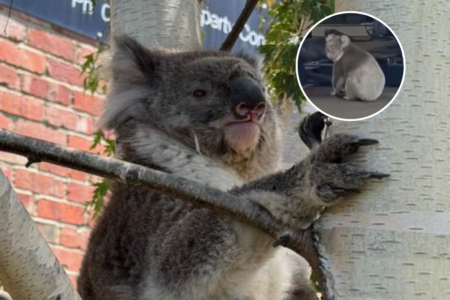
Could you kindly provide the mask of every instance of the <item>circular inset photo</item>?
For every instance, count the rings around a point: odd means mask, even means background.
[[[374,116],[388,107],[394,100],[401,88],[405,74],[404,53],[400,42],[395,34],[382,20],[365,13],[351,11],[337,13],[327,17],[317,23],[308,32],[300,45],[296,60],[297,68],[297,77],[303,93],[307,99],[314,107],[330,117],[346,121],[354,121],[361,120]]]

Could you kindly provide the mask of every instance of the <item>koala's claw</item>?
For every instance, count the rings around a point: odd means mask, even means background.
[[[372,139],[359,138],[358,136],[345,134],[336,134],[325,140],[322,143],[312,155],[312,160],[323,162],[335,162],[349,155],[353,154],[357,152],[361,146],[368,146],[378,144],[378,140]]]
[[[336,163],[315,163],[309,175],[312,185],[312,190],[319,201],[321,205],[329,206],[334,204],[345,196],[352,194],[357,194],[361,193],[360,187],[370,179],[381,179],[389,176],[389,174],[367,171],[362,169],[356,165],[348,163],[334,164]]]
[[[333,188],[333,192],[334,191],[336,195],[340,196],[344,196],[350,194],[360,194],[361,192],[361,190],[360,189],[352,188]]]
[[[358,145],[361,146],[365,146],[379,144],[379,141],[374,139],[359,139],[357,142]]]
[[[378,179],[382,179],[388,177],[390,177],[390,174],[384,173],[383,173],[374,172],[370,174],[369,178]]]

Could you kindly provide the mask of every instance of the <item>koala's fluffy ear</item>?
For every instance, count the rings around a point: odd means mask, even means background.
[[[342,47],[345,48],[349,45],[351,40],[350,39],[348,36],[344,35],[342,35],[341,38]]]
[[[150,79],[156,79],[158,76],[158,67],[160,59],[160,54],[156,51],[150,51],[133,38],[127,35],[123,35],[114,38],[114,52],[111,63],[112,78],[116,83],[124,80],[129,83],[138,83],[147,81]]]
[[[116,129],[125,121],[138,115],[142,110],[143,100],[147,99],[151,94],[153,89],[160,81],[161,72],[159,68],[164,57],[160,51],[149,50],[132,38],[128,36],[121,36],[114,39],[114,45],[109,65],[106,69],[112,82],[111,89],[105,104],[105,109],[98,126],[101,128]]]

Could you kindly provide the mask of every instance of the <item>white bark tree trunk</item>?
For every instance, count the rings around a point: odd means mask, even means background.
[[[82,300],[72,286],[68,277],[63,268],[58,262],[48,244],[35,225],[29,214],[18,199],[7,178],[6,178],[0,170],[0,280],[8,292],[14,299],[21,300],[61,300],[65,299],[70,300]]]
[[[146,46],[153,47],[161,47],[187,50],[200,49],[200,34],[199,17],[200,5],[198,0],[169,0],[165,1],[149,0],[132,1],[124,0],[111,0],[112,17],[111,20],[111,31],[113,35],[122,34],[128,34],[135,38],[141,43]]]
[[[394,30],[403,46],[406,62],[406,78],[401,92],[393,104],[380,114],[366,121],[347,123],[346,132],[354,133],[365,137],[379,139],[380,145],[374,149],[368,149],[369,157],[362,162],[367,167],[392,174],[387,181],[370,184],[361,195],[326,213],[316,226],[321,233],[326,265],[335,280],[329,282],[329,289],[336,299],[358,300],[385,299],[425,299],[450,299],[450,161],[450,102],[448,98],[450,91],[449,76],[450,72],[449,41],[448,37],[450,2],[434,0],[423,1],[419,0],[336,0],[336,11],[360,11],[372,14],[384,21]]]

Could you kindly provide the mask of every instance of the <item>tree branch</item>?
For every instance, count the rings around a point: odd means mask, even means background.
[[[232,29],[221,46],[220,50],[225,51],[231,51],[231,50],[239,36],[239,35],[243,29],[247,21],[254,10],[258,2],[258,0],[247,0],[245,5],[242,11]]]
[[[247,223],[265,232],[278,240],[289,232],[291,237],[282,245],[291,249],[305,258],[310,264],[317,278],[322,278],[319,266],[319,260],[315,250],[302,248],[304,241],[312,238],[310,229],[293,233],[280,222],[275,219],[267,212],[257,208],[252,202],[242,201],[237,197],[225,192],[199,184],[199,183],[134,164],[116,159],[103,157],[93,154],[64,147],[44,141],[15,134],[4,130],[0,130],[0,150],[28,157],[29,163],[40,162],[47,162],[107,178],[131,184],[136,184],[147,187],[156,192],[162,193],[188,202],[198,207],[205,207]],[[324,282],[318,282],[322,286]]]

